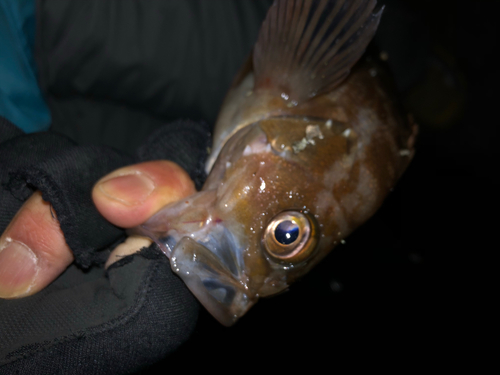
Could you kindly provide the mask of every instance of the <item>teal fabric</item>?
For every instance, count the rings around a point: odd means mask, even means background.
[[[48,130],[51,120],[49,110],[40,91],[36,77],[36,67],[33,56],[35,32],[35,0],[0,0],[0,114],[27,133]]]

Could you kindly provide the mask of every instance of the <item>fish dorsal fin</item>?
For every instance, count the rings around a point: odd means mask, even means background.
[[[260,30],[257,42],[254,48],[253,60],[255,76],[255,90],[262,89],[270,90],[289,102],[289,105],[295,105],[319,94],[331,91],[347,77],[352,67],[362,55],[374,35],[379,23],[383,9],[376,13],[372,13],[377,0],[275,0]]]

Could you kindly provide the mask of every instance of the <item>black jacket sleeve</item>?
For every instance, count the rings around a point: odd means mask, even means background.
[[[52,117],[52,129],[62,133],[81,144],[105,144],[130,152],[138,147],[150,133],[163,124],[182,118],[205,121],[213,127],[223,99],[235,75],[250,53],[271,0],[206,1],[202,0],[165,1],[161,0],[136,1],[132,0],[110,1],[93,0],[64,2],[51,0],[37,0],[36,60],[38,64],[41,90],[46,94]]]

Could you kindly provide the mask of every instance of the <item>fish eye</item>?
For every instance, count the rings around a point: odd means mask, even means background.
[[[307,259],[315,251],[318,240],[317,224],[314,218],[308,214],[297,211],[283,211],[274,217],[269,223],[264,231],[262,241],[264,248],[269,256],[276,261],[290,263],[298,263]]]

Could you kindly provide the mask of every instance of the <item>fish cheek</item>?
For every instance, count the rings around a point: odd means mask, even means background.
[[[220,184],[217,192],[218,196],[217,206],[221,219],[226,222],[226,226],[239,237],[242,248],[245,267],[245,273],[248,278],[247,286],[256,291],[271,271],[269,264],[263,255],[260,243],[261,230],[266,224],[267,216],[262,214],[268,212],[273,204],[268,198],[267,193],[269,189],[263,188],[263,179],[269,168],[265,168],[257,154],[243,156],[227,169],[226,174]]]
[[[304,175],[302,170],[294,163],[272,153],[259,153],[242,157],[234,166],[234,170],[229,170],[222,187],[219,204],[221,210],[225,210],[225,220],[230,221],[230,226],[239,225],[245,245],[244,254],[245,272],[248,278],[248,286],[259,293],[273,294],[274,287],[268,285],[274,285],[281,290],[288,277],[288,273],[285,265],[272,261],[264,250],[262,243],[262,237],[265,230],[273,218],[282,211],[292,209],[299,210],[312,204],[312,200],[307,201],[308,194],[303,192],[311,190],[311,176]]]
[[[271,289],[267,292],[268,284],[282,285],[287,279],[285,267],[281,264],[273,262],[268,256],[263,247],[262,240],[263,234],[271,220],[279,213],[287,209],[299,207],[297,202],[290,201],[290,195],[292,183],[289,175],[293,169],[287,161],[273,154],[269,153],[260,156],[254,165],[255,170],[252,174],[254,181],[254,187],[249,195],[246,205],[247,219],[251,225],[249,234],[250,240],[249,258],[247,263],[252,282],[261,293],[272,294]]]

